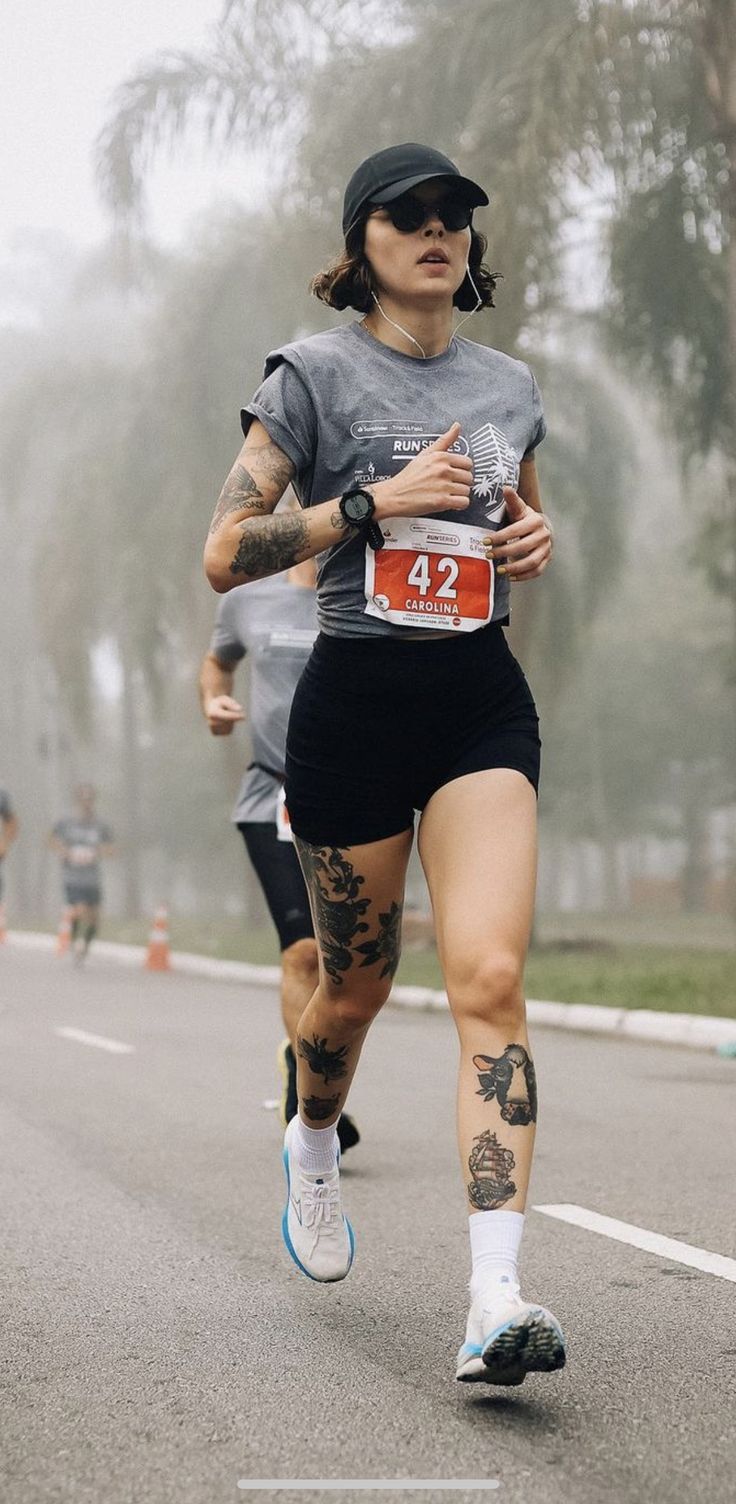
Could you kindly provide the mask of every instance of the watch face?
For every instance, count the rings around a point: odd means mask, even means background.
[[[364,495],[356,494],[345,497],[344,506],[344,511],[347,518],[351,523],[358,524],[365,522],[372,515],[373,509],[370,500]]]

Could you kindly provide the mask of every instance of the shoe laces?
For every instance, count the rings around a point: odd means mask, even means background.
[[[320,1180],[313,1182],[302,1181],[302,1212],[304,1225],[317,1234],[323,1229],[329,1232],[337,1229],[340,1215],[340,1193],[338,1184]]]

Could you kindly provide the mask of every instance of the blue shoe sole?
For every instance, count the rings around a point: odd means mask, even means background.
[[[305,1276],[314,1282],[322,1283],[337,1282],[346,1276],[352,1265],[354,1255],[355,1241],[352,1227],[348,1219],[343,1217],[348,1233],[350,1248],[350,1261],[344,1275],[339,1276],[335,1279],[329,1280],[320,1279],[309,1272],[300,1260],[293,1246],[288,1229],[288,1213],[290,1194],[290,1180],[288,1160],[288,1151],[285,1147],[282,1152],[282,1156],[287,1184],[287,1200],[281,1221],[281,1227],[282,1237],[287,1250],[294,1263]]]

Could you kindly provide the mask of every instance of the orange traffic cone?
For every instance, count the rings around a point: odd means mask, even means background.
[[[65,907],[62,912],[57,934],[56,949],[56,955],[64,955],[69,949],[71,941],[72,921],[72,911],[70,907]]]
[[[0,901],[0,943],[6,942],[7,933],[5,911],[4,904]]]
[[[153,971],[165,971],[171,969],[168,924],[168,910],[166,904],[161,904],[156,909],[144,965],[146,969]]]

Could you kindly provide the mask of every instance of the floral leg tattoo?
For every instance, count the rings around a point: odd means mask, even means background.
[[[362,968],[383,960],[380,977],[394,976],[398,967],[400,956],[401,925],[403,905],[392,902],[388,912],[379,914],[380,927],[378,936],[355,947],[365,958],[360,964]]]
[[[333,1096],[327,1097],[310,1096],[301,1103],[307,1117],[314,1121],[323,1121],[336,1111],[340,1098],[339,1092]]]
[[[347,1073],[346,1057],[348,1046],[344,1045],[332,1050],[327,1047],[327,1038],[320,1039],[314,1034],[311,1042],[297,1035],[297,1048],[299,1056],[305,1060],[312,1074],[322,1078],[326,1086],[330,1081],[343,1078]]]
[[[393,901],[388,912],[379,914],[379,932],[376,938],[354,945],[357,936],[367,933],[369,925],[364,918],[372,901],[360,892],[366,879],[355,872],[346,852],[334,847],[317,847],[295,838],[314,913],[315,926],[326,971],[332,980],[339,985],[359,954],[366,958],[359,963],[363,967],[382,962],[381,977],[394,974],[398,961],[402,906]]]

